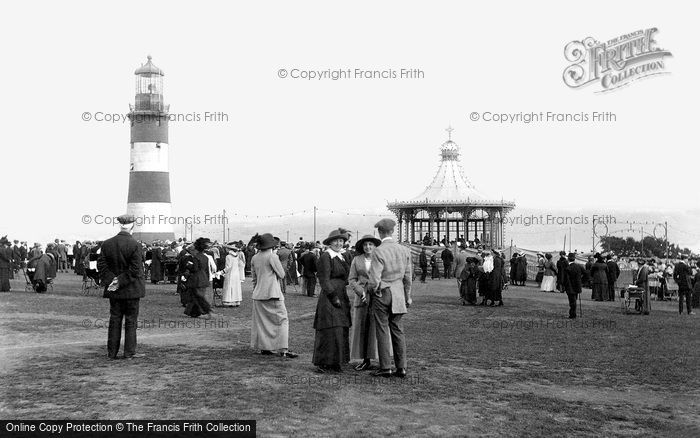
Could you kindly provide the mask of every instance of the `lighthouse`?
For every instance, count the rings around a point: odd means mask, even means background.
[[[171,219],[172,212],[171,205],[169,167],[168,113],[169,105],[165,105],[163,99],[163,71],[153,64],[150,56],[147,56],[147,63],[136,69],[135,102],[130,107],[129,117],[131,133],[131,141],[129,185],[127,205],[127,213],[135,216],[137,220],[133,235],[135,239],[150,243],[155,240],[175,240]]]

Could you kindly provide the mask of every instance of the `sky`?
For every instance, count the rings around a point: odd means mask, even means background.
[[[170,126],[172,214],[180,217],[214,215],[225,209],[230,215],[274,215],[314,208],[382,214],[387,201],[413,198],[430,182],[439,164],[439,148],[452,126],[452,139],[460,146],[466,175],[482,193],[516,202],[515,216],[532,211],[602,211],[613,214],[640,214],[648,220],[672,219],[679,231],[671,238],[700,251],[695,140],[699,67],[691,2],[591,1],[584,5],[561,2],[354,2],[348,5],[325,2],[122,2],[111,4],[88,2],[59,3],[27,1],[5,5],[7,19],[1,30],[6,65],[0,70],[3,174],[12,189],[5,192],[0,234],[32,241],[107,237],[115,230],[108,225],[82,224],[82,216],[117,216],[126,210],[130,157],[128,123],[95,120],[100,113],[125,115],[134,99],[134,71],[150,56],[165,73],[164,97],[172,114],[199,114],[200,122],[173,122]],[[666,74],[640,80],[610,93],[595,93],[595,86],[571,89],[562,81],[567,43],[589,37],[603,41],[656,26],[656,44],[674,55],[664,58]],[[615,122],[585,123],[500,123],[483,121],[484,114],[614,112]],[[421,78],[316,80],[289,77],[293,72],[335,70],[399,71],[419,68]],[[226,114],[225,120],[202,121],[206,112]]]

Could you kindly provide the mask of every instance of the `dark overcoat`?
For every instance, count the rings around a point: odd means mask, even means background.
[[[346,287],[348,283],[349,266],[345,259],[336,257],[331,258],[328,252],[321,253],[317,266],[318,278],[322,291],[318,299],[313,328],[319,330],[335,327],[351,327],[351,311],[350,302],[346,291]],[[330,303],[337,297],[340,302],[340,307],[335,307]]]
[[[115,236],[103,242],[98,260],[98,269],[104,289],[103,298],[128,299],[143,298],[145,294],[145,282],[142,258],[142,251],[141,246],[128,232],[122,231]],[[106,289],[116,276],[118,280],[118,289],[112,293]]]

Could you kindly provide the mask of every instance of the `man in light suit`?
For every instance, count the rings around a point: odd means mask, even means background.
[[[679,299],[679,314],[683,314],[683,301],[686,300],[687,313],[692,315],[691,299],[693,288],[692,279],[693,281],[693,275],[692,270],[687,263],[687,255],[683,254],[680,257],[681,259],[675,266],[673,273],[673,277],[677,284],[679,289],[678,293]]]
[[[391,237],[396,225],[395,221],[386,218],[380,220],[375,226],[378,230],[382,243],[372,252],[369,276],[369,286],[376,296],[373,300],[372,311],[376,326],[376,331],[379,353],[380,369],[373,375],[390,378],[392,374],[402,378],[406,377],[406,362],[405,341],[401,319],[411,304],[412,264],[410,250],[396,243]],[[393,347],[396,372],[392,373],[391,366],[390,347]]]

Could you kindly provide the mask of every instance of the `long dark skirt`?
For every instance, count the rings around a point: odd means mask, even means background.
[[[460,283],[460,295],[464,301],[470,304],[476,304],[477,300],[477,281],[474,277],[470,277]]]
[[[483,297],[485,299],[491,299],[490,284],[489,280],[488,275],[482,275],[478,283],[478,291],[479,295]]]
[[[502,301],[502,285],[500,282],[497,284],[492,284],[491,291],[491,299],[494,301]]]
[[[152,283],[156,283],[163,280],[163,267],[162,263],[158,260],[157,259],[153,259],[151,265],[151,281]]]
[[[182,281],[178,281],[177,289],[177,293],[181,294],[180,295],[181,306],[186,307],[187,305],[191,300],[191,294],[184,283]]]
[[[0,292],[6,292],[10,291],[10,283],[9,281],[12,276],[11,268],[0,268]]]
[[[201,315],[210,313],[211,307],[205,297],[205,295],[207,290],[206,286],[201,288],[187,288],[190,295],[190,300],[186,305],[184,313],[189,316],[195,318],[201,316]]]
[[[599,301],[608,300],[608,284],[598,284],[594,283],[592,286],[592,300]]]
[[[316,330],[313,359],[313,364],[318,366],[322,365],[329,366],[337,366],[349,362],[350,355],[349,338],[349,327],[331,327],[331,328]]]

